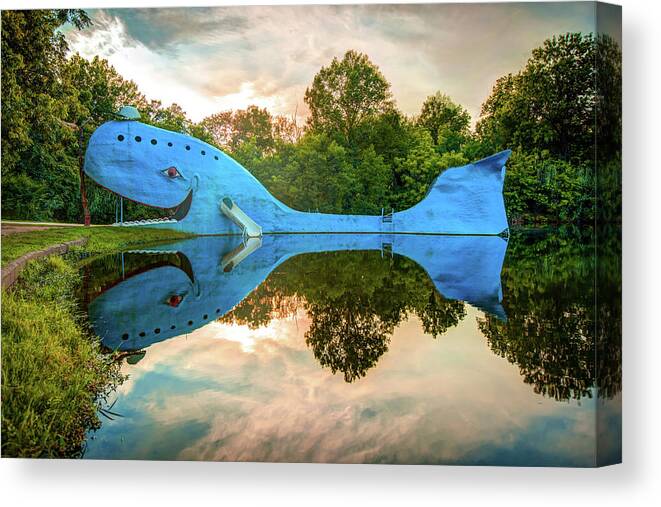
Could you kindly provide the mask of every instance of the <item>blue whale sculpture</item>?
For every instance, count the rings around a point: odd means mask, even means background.
[[[255,236],[271,233],[407,233],[430,234],[495,235],[508,232],[508,223],[502,194],[506,162],[511,152],[507,150],[474,163],[444,170],[431,185],[425,198],[411,208],[399,212],[377,216],[311,213],[294,210],[278,200],[245,168],[220,150],[195,138],[144,124],[136,120],[121,120],[104,123],[91,136],[85,155],[84,172],[101,186],[125,198],[153,207],[173,210],[169,219],[135,222],[125,222],[121,225],[143,225],[173,229],[199,235],[224,234],[240,234]]]
[[[356,234],[321,234],[311,241],[308,235],[266,235],[261,238],[240,239],[234,236],[206,236],[142,250],[145,255],[171,253],[172,262],[158,263],[151,268],[130,273],[98,294],[88,305],[89,320],[94,330],[106,347],[115,350],[138,350],[160,341],[192,331],[224,315],[235,307],[266,279],[275,268],[291,257],[306,253],[347,250],[389,250],[394,255],[403,255],[414,261],[424,269],[438,292],[447,299],[463,300],[504,320],[500,274],[508,242],[499,236],[452,236]]]

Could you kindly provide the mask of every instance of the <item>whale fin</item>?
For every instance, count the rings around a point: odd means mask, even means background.
[[[395,214],[398,232],[420,232],[454,234],[500,234],[509,229],[502,191],[505,177],[505,165],[512,151],[506,150],[479,161],[462,166],[444,170],[432,183],[426,195],[419,203],[408,209]]]

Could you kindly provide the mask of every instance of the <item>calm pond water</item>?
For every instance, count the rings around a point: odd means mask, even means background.
[[[618,245],[599,244],[596,255],[592,236],[555,233],[515,234],[508,241],[497,237],[386,236],[372,235],[284,235],[244,241],[237,237],[206,237],[88,260],[84,268],[83,305],[94,328],[107,348],[130,352],[121,368],[130,378],[112,394],[101,429],[89,435],[85,458],[375,463],[593,466],[595,461],[621,456],[620,265],[613,253]],[[595,272],[600,292],[595,300]]]

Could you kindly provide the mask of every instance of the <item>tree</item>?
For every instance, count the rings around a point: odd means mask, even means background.
[[[503,193],[511,223],[543,224],[548,223],[586,223],[594,220],[594,187],[591,167],[584,165],[575,165],[551,156],[548,152],[528,153],[516,150],[508,161],[507,172]]]
[[[71,98],[72,106],[66,119],[78,125],[87,120],[86,133],[90,134],[98,126],[109,119],[124,105],[132,105],[144,111],[148,106],[147,101],[134,82],[123,78],[107,61],[98,57],[88,60],[75,53],[62,64],[62,84],[67,87],[67,93]]]
[[[553,156],[562,160],[579,163],[593,159],[596,109],[600,96],[617,97],[617,90],[610,90],[621,82],[620,51],[612,40],[606,37],[595,38],[592,34],[570,33],[546,40],[542,47],[534,49],[525,67],[518,73],[505,76],[497,81],[490,96],[483,105],[477,131],[483,140],[497,149],[521,147],[525,151],[546,150]],[[600,120],[610,125],[620,125],[620,109],[603,107]],[[596,85],[597,72],[604,77],[600,91]],[[601,62],[599,70],[595,64],[597,61]],[[599,54],[607,57],[598,59]]]
[[[260,108],[251,104],[246,110],[225,111],[214,114],[201,121],[200,126],[208,132],[214,143],[231,153],[238,152],[245,143],[250,142],[252,147],[261,155],[273,153],[278,143],[290,143],[298,140],[300,136],[299,131],[294,120],[290,120],[282,116],[273,116],[264,108]]]
[[[439,92],[428,97],[423,104],[421,112],[417,119],[417,124],[429,131],[434,142],[441,152],[448,151],[458,151],[462,145],[470,136],[470,114],[461,106],[455,103],[445,94]]]
[[[356,140],[356,131],[363,121],[370,117],[384,113],[393,107],[392,97],[389,84],[376,65],[364,54],[351,50],[346,52],[342,60],[334,58],[328,67],[324,67],[315,75],[312,85],[306,90],[304,99],[310,111],[308,126],[314,133],[324,133],[348,146]]]
[[[328,213],[339,213],[346,209],[354,186],[353,172],[345,149],[327,136],[323,134],[307,134],[292,153],[293,157],[288,161],[281,174],[287,181],[286,193],[300,210],[315,210]]]
[[[430,133],[426,130],[417,127],[413,135],[411,144],[405,157],[396,158],[394,162],[394,169],[395,183],[392,200],[399,210],[408,208],[419,202],[426,194],[430,186],[435,179],[443,170],[453,166],[465,165],[468,161],[459,153],[446,153],[439,155],[434,146]]]
[[[56,219],[79,219],[78,199],[73,201],[68,197],[77,192],[77,135],[61,121],[67,118],[72,107],[68,88],[63,81],[62,70],[68,48],[63,34],[56,29],[68,22],[79,30],[90,24],[89,18],[83,10],[68,9],[58,10],[2,11],[2,168],[3,188],[2,213],[7,218]]]

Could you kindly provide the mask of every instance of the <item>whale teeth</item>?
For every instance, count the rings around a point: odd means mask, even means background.
[[[133,226],[146,225],[164,223],[177,223],[177,219],[165,218],[157,218],[155,219],[145,219],[134,221],[116,222],[111,225],[113,226],[122,227]]]

